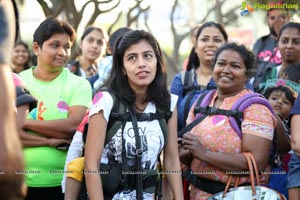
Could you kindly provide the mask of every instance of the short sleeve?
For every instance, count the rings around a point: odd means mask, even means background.
[[[173,94],[171,94],[171,102],[170,111],[172,111],[173,112],[177,103],[178,99],[178,96]]]
[[[181,74],[179,73],[177,74],[176,74],[171,84],[171,88],[170,91],[171,93],[176,95],[178,96],[182,96],[183,90],[183,85],[181,79]]]
[[[96,93],[93,99],[93,101],[92,105],[90,109],[89,117],[93,116],[93,115],[98,113],[102,110],[103,111],[104,117],[108,123],[110,113],[113,106],[113,99],[111,95],[107,92],[105,91],[101,91],[97,93]]]
[[[299,115],[300,113],[300,96],[299,93],[294,103],[290,113],[290,117],[293,115]]]
[[[77,82],[76,87],[76,89],[74,89],[74,92],[71,99],[70,106],[77,105],[81,105],[87,107],[89,107],[91,102],[92,92],[92,91],[89,81],[81,77],[79,77],[81,80]]]
[[[274,129],[275,129],[276,124],[276,120],[272,113],[271,112],[266,106],[259,104],[254,104],[245,109],[244,114],[244,119],[241,126],[242,132],[244,134],[250,134],[255,135],[259,137],[265,138],[269,140],[273,140]]]

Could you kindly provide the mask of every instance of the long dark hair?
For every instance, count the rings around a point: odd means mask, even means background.
[[[142,40],[146,41],[150,44],[154,51],[157,61],[157,66],[156,75],[154,79],[147,89],[145,101],[150,102],[151,101],[162,108],[168,108],[170,104],[170,95],[167,89],[167,83],[166,66],[163,60],[162,52],[158,42],[152,34],[148,32],[141,30],[133,30],[135,31],[130,31],[124,34],[118,38],[115,44],[113,54],[113,64],[110,78],[107,81],[103,86],[110,88],[119,99],[129,106],[134,102],[136,97],[132,89],[129,84],[128,80],[128,76],[123,73],[124,67],[124,63],[123,59],[125,51],[131,46],[138,43]]]
[[[225,41],[227,42],[228,38],[227,32],[226,31],[223,25],[212,21],[208,22],[206,22],[198,29],[196,37],[196,41],[197,41],[200,35],[205,28],[210,27],[214,27],[218,29],[221,33],[223,36]],[[189,55],[187,67],[187,70],[192,70],[190,69],[197,68],[200,64],[200,62],[198,57],[195,51],[195,47],[193,47]]]

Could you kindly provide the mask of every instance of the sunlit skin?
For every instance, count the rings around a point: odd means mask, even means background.
[[[300,63],[300,32],[295,28],[286,28],[282,33],[279,39],[278,46],[278,48],[281,54],[282,58],[286,63]]]
[[[145,92],[148,86],[154,79],[156,74],[157,66],[157,60],[153,49],[151,45],[145,40],[142,40],[136,44],[131,46],[125,51],[123,59],[124,65],[124,72],[128,77],[128,81],[131,87],[134,91],[139,91],[144,90]]]
[[[272,92],[269,97],[268,100],[275,112],[281,115],[284,119],[288,119],[289,113],[292,107],[292,103],[286,98],[286,94],[285,93],[281,91],[276,90]]]
[[[92,65],[99,56],[100,56],[104,42],[104,37],[102,34],[102,33],[95,29],[95,30],[92,31],[87,35],[85,37],[82,41],[81,40],[80,47],[82,51],[82,58],[80,59],[86,60],[92,63]]]
[[[21,70],[20,71],[24,69],[24,66],[28,61],[30,57],[30,56],[25,46],[21,44],[19,44],[13,49],[12,54],[12,59],[11,57],[12,62],[15,67],[17,74],[19,71],[17,70]]]
[[[240,92],[244,89],[245,82],[247,81],[247,78],[245,73],[246,69],[244,62],[240,55],[236,52],[231,50],[224,50],[224,51],[220,53],[216,61],[213,72],[213,77],[217,85],[219,92],[225,95],[227,94],[231,96]]]
[[[217,49],[218,48],[225,43],[224,37],[223,36],[219,29],[214,27],[206,27],[201,33],[198,38],[197,41],[195,49],[196,52],[200,61],[201,62],[206,62],[210,63],[212,60]]]
[[[56,73],[61,71],[66,64],[70,56],[72,43],[70,39],[70,36],[66,34],[54,34],[53,36],[44,42],[42,46],[40,46],[35,42],[33,46],[34,53],[38,56],[37,57],[38,68],[40,68],[49,72]]]
[[[283,25],[287,22],[288,22],[289,18],[285,12],[284,14],[284,11],[280,9],[275,9],[268,11],[268,15],[267,19],[268,25],[270,29],[272,35],[276,38],[277,38],[280,30]],[[273,34],[275,33],[276,35]]]

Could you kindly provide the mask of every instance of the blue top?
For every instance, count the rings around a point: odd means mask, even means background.
[[[290,112],[289,116],[290,120],[292,116],[295,115],[299,115],[300,113],[300,93],[298,93],[298,95],[296,99]]]
[[[184,128],[186,119],[184,119],[184,109],[188,96],[189,95],[184,95],[183,97],[183,92],[184,90],[181,78],[181,73],[177,73],[174,78],[171,85],[171,93],[177,95],[178,97],[177,110],[178,108],[178,131]],[[190,110],[193,104],[197,99],[199,95],[200,94],[209,90],[196,90],[193,95],[188,106],[188,110]],[[216,87],[216,84],[212,77],[211,79],[207,85],[207,87],[212,87],[212,86]],[[249,80],[245,86],[249,89],[253,91],[253,87]],[[197,77],[195,74],[194,79],[194,83],[193,81],[194,86],[198,86]]]

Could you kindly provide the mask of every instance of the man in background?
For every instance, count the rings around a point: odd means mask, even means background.
[[[259,84],[264,76],[264,71],[265,73],[266,68],[273,67],[277,66],[281,64],[281,56],[279,50],[278,52],[277,43],[279,32],[282,26],[290,20],[289,15],[287,9],[271,9],[267,11],[267,21],[270,32],[269,34],[261,37],[256,41],[253,47],[253,52],[255,53],[257,61],[257,70],[256,74],[254,78],[253,87],[257,91]],[[277,4],[283,4],[278,2],[277,2]]]

